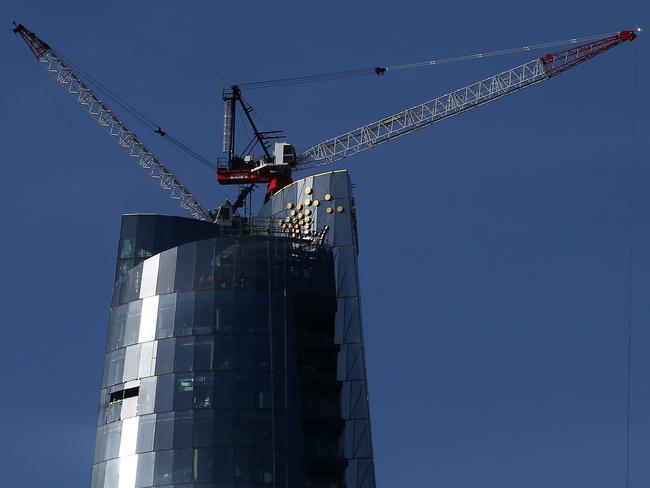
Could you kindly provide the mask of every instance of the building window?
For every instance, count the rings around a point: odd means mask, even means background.
[[[138,387],[134,387],[126,389],[115,391],[111,393],[109,399],[109,403],[114,403],[122,401],[122,400],[138,396],[139,392],[139,385]]]

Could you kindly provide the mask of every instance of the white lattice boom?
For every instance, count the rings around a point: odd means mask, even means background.
[[[632,40],[637,36],[631,31],[623,31],[615,35],[604,38],[554,54],[544,56],[421,104],[404,110],[318,144],[305,151],[299,158],[298,170],[330,164],[401,136],[444,120],[478,106],[495,100],[550,78],[607,50],[627,40]]]
[[[160,185],[173,199],[177,200],[181,208],[187,211],[194,217],[201,220],[211,220],[207,212],[193,195],[176,177],[118,118],[75,73],[51,48],[23,26],[19,25],[15,29],[25,40],[38,59],[54,77],[77,101],[107,132],[111,137],[133,157],[149,176],[158,181]]]

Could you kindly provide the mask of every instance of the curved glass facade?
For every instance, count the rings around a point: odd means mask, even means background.
[[[334,343],[335,300],[331,249],[305,245],[285,238],[252,236],[228,236],[188,243],[154,255],[131,269],[115,285],[107,343],[93,474],[93,488],[168,486],[186,487],[269,486],[340,486],[346,462],[341,453],[339,391],[336,375],[337,347]],[[309,453],[319,453],[324,462],[314,464]]]
[[[290,220],[289,212],[307,195],[301,219],[323,233],[320,243],[268,229],[267,235],[233,235],[233,229],[191,219],[152,215],[123,216],[104,367],[91,488],[144,488],[162,486],[178,488],[263,488],[274,487],[371,488],[375,487],[358,288],[356,223],[350,182],[346,172],[333,172],[294,183],[269,200],[259,215],[279,225]],[[324,205],[311,204],[321,192]]]

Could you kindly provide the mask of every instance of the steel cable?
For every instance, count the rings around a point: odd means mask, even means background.
[[[512,54],[584,42],[610,36],[617,33],[604,34],[587,36],[530,45],[481,53],[476,53],[467,55],[436,59],[399,65],[370,67],[309,75],[298,76],[250,82],[238,84],[238,88],[249,90],[312,83],[335,80],[363,77],[380,76],[391,71],[397,71],[429,66],[471,60],[477,60],[502,55]]]

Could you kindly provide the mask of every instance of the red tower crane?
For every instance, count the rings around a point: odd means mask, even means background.
[[[598,39],[579,46],[546,55],[418,105],[401,111],[315,145],[295,158],[288,144],[276,145],[276,152],[271,156],[266,149],[266,155],[242,169],[230,163],[228,168],[219,168],[217,172],[218,181],[223,184],[268,183],[268,192],[273,193],[291,182],[291,175],[293,171],[321,166],[333,163],[396,138],[442,121],[481,105],[498,99],[551,78],[580,64],[626,41],[632,41],[637,37],[634,31],[626,30],[613,35]],[[224,97],[227,113],[235,113],[229,105],[236,99],[242,100],[238,86],[233,86],[228,96]],[[232,121],[225,123],[224,140],[232,136]],[[378,67],[376,73],[382,75],[386,69]],[[236,157],[229,156],[228,161],[237,161]],[[232,150],[232,142],[228,147]]]
[[[280,138],[277,131],[263,132],[258,130],[250,114],[252,110],[242,97],[240,86],[235,85],[224,93],[225,110],[223,148],[227,158],[225,166],[217,169],[218,183],[229,185],[249,185],[242,190],[235,209],[256,184],[267,183],[267,197],[292,182],[292,172],[330,164],[449,118],[552,78],[622,43],[636,39],[635,31],[625,30],[602,38],[590,38],[589,42],[559,52],[548,54],[423,103],[388,116],[315,145],[298,155],[291,144],[277,141],[271,148],[268,140]],[[156,156],[120,120],[77,75],[70,65],[46,43],[22,25],[15,25],[13,31],[22,37],[38,60],[55,78],[87,111],[140,165],[153,178],[187,211],[197,219],[214,220],[214,214],[203,207],[196,198]],[[235,115],[237,106],[241,108],[264,154],[260,158],[249,154],[238,155],[235,151]],[[374,68],[376,75],[383,75],[389,68]],[[157,129],[159,134],[164,135],[164,131]]]

